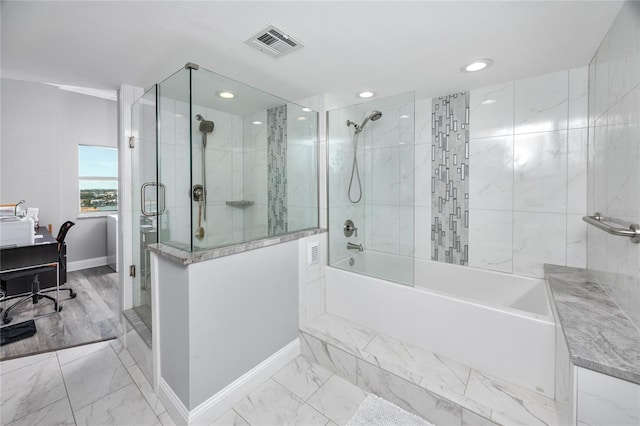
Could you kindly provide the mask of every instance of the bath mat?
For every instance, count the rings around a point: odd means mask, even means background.
[[[375,395],[369,395],[360,405],[358,409],[347,425],[348,426],[409,426],[434,426],[434,425],[419,417]]]
[[[18,323],[11,325],[5,327],[0,330],[0,346],[14,342],[35,335],[37,331],[36,326],[34,320],[30,320],[24,322]]]

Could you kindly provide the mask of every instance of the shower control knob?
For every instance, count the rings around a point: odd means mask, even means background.
[[[358,228],[356,227],[351,219],[348,219],[345,223],[343,228],[345,237],[351,237],[355,232],[355,237],[357,237],[357,232]]]

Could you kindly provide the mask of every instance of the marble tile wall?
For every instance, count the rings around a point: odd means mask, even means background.
[[[237,196],[241,199],[243,184],[242,168],[243,158],[243,121],[241,116],[199,106],[193,104],[192,111],[192,144],[191,165],[194,184],[202,182],[202,134],[198,131],[199,123],[195,118],[198,113],[208,120],[214,121],[215,126],[213,132],[207,135],[207,145],[205,154],[207,187],[206,212],[206,220],[202,219],[205,230],[205,238],[201,241],[194,238],[194,245],[201,247],[214,247],[234,242],[234,230],[236,230],[235,237],[241,237],[238,231],[242,224],[242,212],[226,205],[226,201],[233,200]],[[198,203],[193,203],[192,215],[194,234],[198,223]]]
[[[470,166],[470,266],[517,274],[542,277],[544,262],[580,267],[585,265],[586,227],[581,218],[586,212],[586,150],[587,68],[583,67],[534,77],[471,91]]]
[[[640,189],[640,70],[640,2],[626,2],[601,44],[589,66],[589,127],[590,143],[589,147],[588,210],[590,214],[597,212],[633,223],[640,223],[640,200],[635,195]],[[640,245],[631,243],[630,239],[612,236],[590,226],[588,230],[587,265],[591,269],[614,273],[621,280],[634,279],[636,293],[624,295],[627,300],[640,300]]]

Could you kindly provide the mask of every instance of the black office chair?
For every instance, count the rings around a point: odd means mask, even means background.
[[[61,227],[57,236],[56,239],[58,243],[58,259],[59,269],[63,271],[66,267],[66,263],[62,257],[63,253],[63,246],[67,233],[71,227],[75,225],[75,223],[70,221],[66,221]],[[72,288],[68,287],[66,283],[63,283],[59,289],[59,291],[69,291],[70,298],[75,298],[77,295]],[[58,289],[54,288],[52,289],[44,290],[39,293],[46,293],[55,291]],[[61,288],[64,286],[66,288]]]
[[[5,310],[2,315],[3,324],[9,324],[13,318],[8,314],[14,309],[31,299],[33,304],[37,304],[40,299],[44,298],[54,302],[54,311],[59,313],[62,309],[57,299],[45,294],[54,291],[70,291],[70,298],[76,298],[76,293],[70,288],[62,288],[58,287],[41,291],[40,284],[40,274],[53,271],[56,272],[60,269],[64,269],[65,265],[62,257],[63,251],[62,249],[68,230],[76,224],[67,220],[61,227],[56,239],[58,243],[57,252],[58,250],[58,262],[40,267],[10,273],[2,274],[2,280],[6,282],[15,279],[27,276],[32,276],[31,290],[26,296],[24,293],[4,298],[4,300],[10,300],[16,298],[21,298]]]

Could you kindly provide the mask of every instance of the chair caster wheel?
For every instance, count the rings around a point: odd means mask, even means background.
[[[12,321],[12,317],[5,317],[3,318],[3,322],[4,324],[8,324]]]
[[[60,312],[64,309],[63,308],[62,306],[58,306],[56,310],[58,311],[56,312]]]
[[[78,293],[72,292],[70,294],[70,298],[76,298],[77,294]]]

